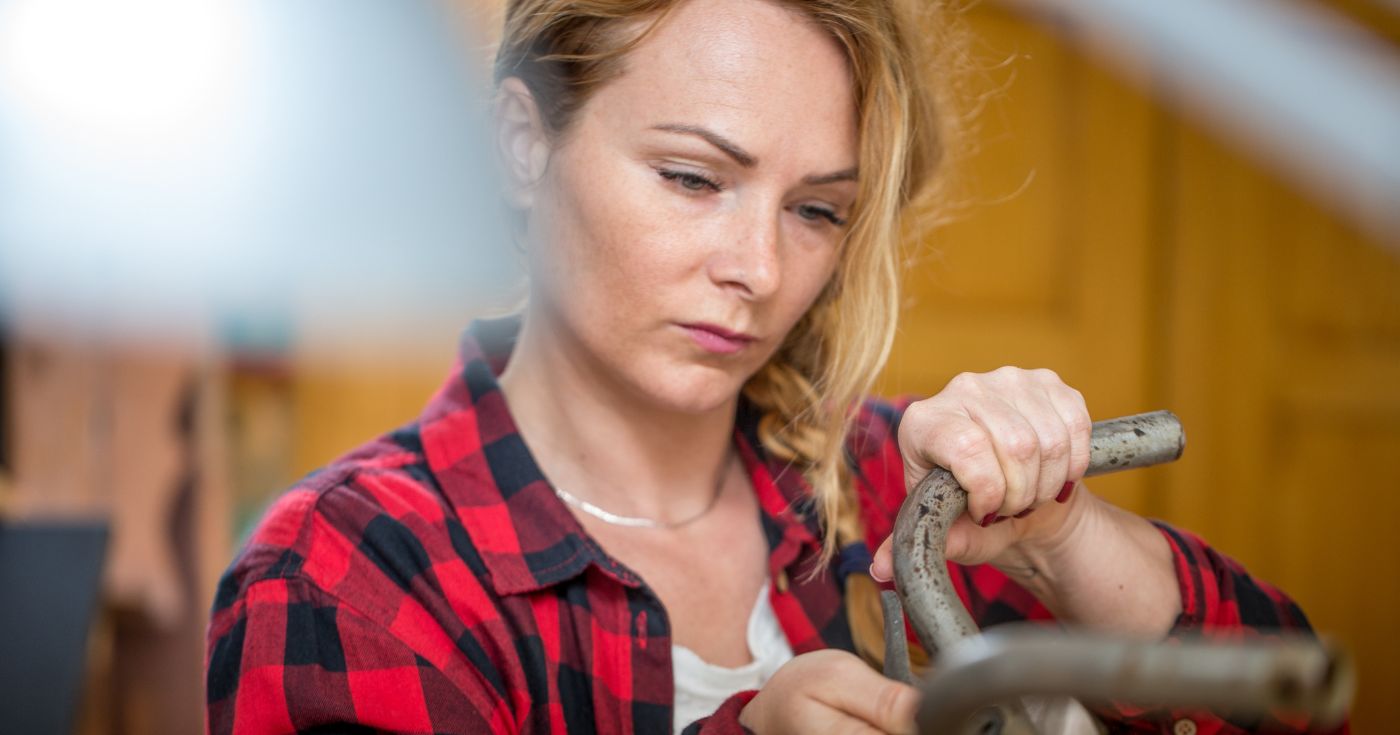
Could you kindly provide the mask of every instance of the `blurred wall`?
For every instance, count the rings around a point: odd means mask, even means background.
[[[1297,598],[1318,629],[1344,641],[1359,658],[1360,693],[1355,712],[1356,732],[1385,731],[1395,706],[1388,696],[1400,682],[1400,643],[1390,627],[1400,594],[1393,580],[1400,557],[1400,540],[1392,530],[1400,500],[1400,259],[1281,184],[1259,165],[1236,155],[1157,101],[1171,99],[1171,89],[1135,90],[1058,40],[1074,33],[1053,16],[1029,20],[981,3],[970,15],[985,57],[1012,61],[985,74],[984,86],[993,93],[975,138],[980,148],[966,166],[969,199],[988,202],[930,240],[931,255],[907,275],[910,304],[883,386],[890,391],[934,392],[954,373],[1008,364],[1051,367],[1084,393],[1098,418],[1167,407],[1182,417],[1189,443],[1183,459],[1171,466],[1090,481],[1092,488],[1127,508],[1190,528]],[[1358,12],[1395,41],[1400,16]]]

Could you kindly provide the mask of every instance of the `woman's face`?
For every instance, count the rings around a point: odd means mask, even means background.
[[[550,153],[546,170],[533,193],[529,222],[533,315],[566,358],[648,402],[672,410],[700,412],[729,406],[747,380],[767,361],[833,276],[855,194],[858,142],[853,91],[844,54],[835,40],[793,11],[763,0],[688,0],[627,57],[624,73],[597,90]]]

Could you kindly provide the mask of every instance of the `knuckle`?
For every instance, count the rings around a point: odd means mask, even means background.
[[[1065,459],[1069,454],[1071,447],[1070,435],[1066,432],[1062,432],[1051,436],[1044,444],[1041,449],[1041,457],[1043,462],[1048,461]]]
[[[1004,476],[989,465],[983,465],[964,472],[960,481],[966,491],[974,495],[1000,503],[1007,490]]]
[[[922,400],[911,403],[905,408],[900,418],[901,427],[912,419],[918,419],[924,416],[928,411],[930,402],[934,399],[927,398]]]
[[[1002,498],[1001,506],[1008,511],[1013,506],[1020,505],[1034,500],[1037,490],[1037,476],[1033,474],[1013,474],[1007,478],[1006,490]]]
[[[938,423],[948,409],[938,397],[932,397],[908,406],[900,417],[899,427],[902,432],[907,429],[917,432],[921,432]]]
[[[1048,368],[1038,368],[1029,371],[1029,375],[1042,383],[1050,384],[1063,383],[1061,378],[1056,371]]]
[[[966,463],[974,461],[989,453],[991,449],[987,435],[982,432],[969,430],[960,432],[952,439],[951,448],[953,456],[949,458],[954,462]]]
[[[1077,456],[1071,457],[1068,480],[1082,479],[1087,472],[1090,462],[1090,451],[1086,448],[1081,452],[1076,452]]]
[[[919,404],[913,404],[905,410],[901,419],[896,433],[899,446],[905,449],[921,445],[927,438],[931,430],[930,426],[934,423],[931,406]]]
[[[961,372],[954,376],[947,384],[949,388],[962,392],[975,390],[979,387],[982,377],[978,374],[970,372]]]
[[[1070,435],[1082,435],[1090,433],[1092,426],[1091,421],[1087,413],[1076,412],[1066,420],[1066,428]]]
[[[878,713],[882,715],[882,720],[890,720],[899,711],[903,694],[900,686],[892,682],[882,684],[875,700]]]
[[[1016,366],[1007,365],[998,368],[987,374],[989,379],[1003,385],[1015,385],[1025,381],[1025,370]]]
[[[1002,444],[1009,457],[1018,460],[1026,460],[1034,458],[1039,453],[1039,438],[1027,429],[1010,430],[1002,439]]]

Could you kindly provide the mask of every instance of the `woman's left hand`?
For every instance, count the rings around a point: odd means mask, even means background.
[[[949,531],[946,558],[963,564],[996,563],[1011,547],[1051,540],[1072,515],[1074,490],[1089,463],[1091,422],[1082,394],[1065,384],[1054,371],[1004,367],[988,373],[958,375],[938,394],[908,406],[899,425],[898,440],[905,467],[906,491],[911,491],[935,465],[949,469],[968,495],[968,511]],[[888,538],[876,553],[873,574],[886,579],[894,574]]]

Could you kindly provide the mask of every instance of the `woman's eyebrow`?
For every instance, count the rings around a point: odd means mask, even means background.
[[[757,158],[746,152],[736,144],[715,132],[700,126],[681,124],[660,124],[652,126],[653,129],[676,133],[698,136],[728,155],[745,168],[752,168],[758,164]]]
[[[719,134],[701,126],[675,123],[664,123],[653,125],[651,129],[700,137],[729,156],[745,168],[752,168],[758,164],[758,158],[744,151],[741,147]],[[804,184],[814,186],[844,181],[855,181],[858,177],[856,168],[853,167],[832,173],[806,176],[803,180]]]
[[[829,174],[811,175],[803,178],[803,183],[807,185],[814,186],[844,181],[858,181],[858,172],[857,168],[853,167]]]

